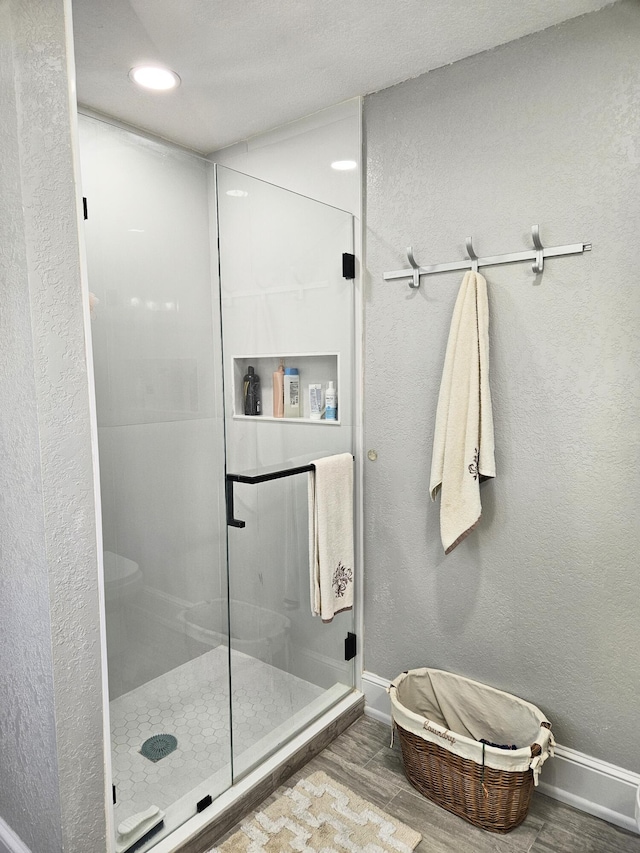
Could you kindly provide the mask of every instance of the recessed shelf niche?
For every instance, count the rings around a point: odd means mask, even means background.
[[[237,356],[233,358],[233,417],[256,421],[267,420],[276,422],[299,423],[332,426],[339,425],[340,419],[339,357],[338,353],[302,353],[293,354]],[[301,416],[297,418],[273,418],[273,374],[278,368],[281,358],[285,367],[297,367],[299,372],[300,387]],[[323,398],[329,381],[333,381],[338,394],[338,421],[326,421],[323,414],[322,420],[311,420],[309,416],[309,384],[322,384]],[[243,410],[243,379],[247,372],[249,366],[253,366],[255,373],[259,376],[261,385],[262,416],[245,416]]]

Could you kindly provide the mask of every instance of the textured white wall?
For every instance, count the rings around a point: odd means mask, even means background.
[[[0,644],[2,651],[0,687],[0,812],[8,824],[34,849],[53,850],[61,848],[60,805],[58,786],[48,585],[40,469],[36,391],[33,373],[33,345],[27,277],[27,263],[20,174],[20,145],[14,80],[15,66],[12,48],[13,23],[11,3],[0,3],[0,130],[2,214],[0,218],[0,244],[12,250],[0,252],[0,275],[3,293],[0,332],[3,368],[0,378],[0,492],[2,498],[2,524],[0,528]]]
[[[104,782],[95,519],[89,419],[88,390],[73,167],[65,21],[68,8],[62,0],[43,0],[35,5],[25,0],[0,1],[0,147],[2,151],[0,236],[3,289],[2,331],[0,335],[3,369],[0,388],[2,505],[0,593],[0,644],[3,650],[0,686],[0,730],[1,734],[0,809],[3,818],[35,853],[105,848]]]
[[[561,743],[639,772],[637,729],[640,673],[640,620],[638,616],[640,358],[638,264],[640,157],[640,6],[625,2],[380,92],[366,99],[368,291],[366,301],[365,446],[378,450],[378,461],[365,466],[366,668],[387,678],[415,665],[431,665],[463,673],[529,699],[546,710]],[[445,559],[439,537],[439,504],[429,502],[428,487],[435,410],[448,329],[461,274],[427,277],[416,294],[403,283],[383,283],[382,272],[408,266],[403,248],[411,243],[422,264],[464,258],[464,236],[472,234],[480,255],[527,249],[531,224],[539,222],[547,245],[592,240],[593,253],[546,262],[544,275],[536,280],[528,264],[487,269],[491,317],[491,374],[496,432],[497,478],[483,487],[483,518],[478,529]]]

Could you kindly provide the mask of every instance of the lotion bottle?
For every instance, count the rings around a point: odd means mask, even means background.
[[[284,417],[284,378],[285,370],[283,360],[281,360],[278,368],[273,374],[273,417],[280,418]]]
[[[309,384],[309,416],[311,420],[321,420],[323,410],[322,403],[322,386],[319,384]]]
[[[330,421],[337,421],[337,393],[334,386],[334,382],[329,380],[325,395],[325,420]]]

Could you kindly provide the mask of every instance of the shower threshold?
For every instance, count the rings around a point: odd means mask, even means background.
[[[307,733],[310,725],[352,692],[349,686],[339,683],[326,690],[236,650],[230,653],[233,678],[233,773],[236,782],[231,788],[232,770],[229,758],[229,687],[227,675],[229,652],[226,646],[219,646],[110,702],[112,737],[112,774],[117,793],[114,815],[115,826],[132,815],[154,805],[166,812],[163,825],[144,843],[135,845],[136,853],[178,849],[173,847],[161,848],[163,837],[171,841],[177,828],[188,822],[191,827],[199,801],[210,796],[215,803],[196,817],[209,821],[220,797],[237,790],[243,779],[259,775],[266,758],[276,752],[299,731]],[[149,738],[160,734],[173,735],[179,743],[174,751],[154,763],[140,753],[141,745]],[[117,843],[116,853],[124,853],[127,843]]]

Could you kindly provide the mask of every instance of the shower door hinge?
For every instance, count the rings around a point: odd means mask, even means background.
[[[213,801],[211,795],[207,795],[196,803],[197,813],[201,812],[211,805]]]
[[[117,801],[116,796],[116,788],[115,784],[112,784],[112,790],[113,804],[115,805]]]
[[[87,198],[83,196],[83,216],[84,220],[88,220],[88,207]]]
[[[356,633],[348,632],[347,636],[344,641],[345,653],[345,661],[349,661],[355,657],[357,652],[357,638]]]
[[[342,275],[344,279],[351,280],[355,279],[355,255],[350,253],[342,253]]]

